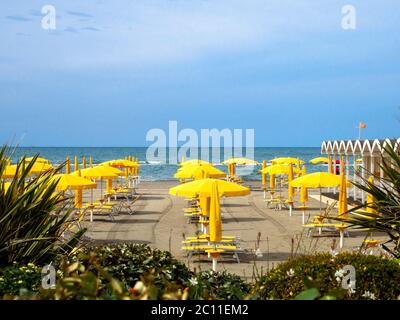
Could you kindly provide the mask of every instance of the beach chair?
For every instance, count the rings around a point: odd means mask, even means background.
[[[213,250],[211,249],[221,250],[221,253],[226,254],[232,254],[235,259],[236,259],[237,263],[240,263],[240,260],[238,254],[239,253],[244,251],[237,245],[215,244],[217,245],[214,244],[210,245],[195,245],[183,246],[180,248],[184,251],[186,251],[189,259],[194,255],[192,254],[207,254],[205,250]]]
[[[139,194],[138,196],[131,200],[125,200],[120,202],[119,204],[119,208],[118,212],[128,212],[128,214],[133,215],[136,211],[135,212],[136,208],[135,207],[136,203],[140,198]]]

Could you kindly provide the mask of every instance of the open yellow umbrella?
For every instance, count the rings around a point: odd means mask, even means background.
[[[109,166],[100,164],[101,165],[97,165],[94,167],[91,168],[105,168],[107,171],[119,176],[124,176],[125,173],[121,170],[114,167]]]
[[[182,179],[193,179],[191,178],[199,179],[203,178],[206,173],[208,177],[213,178],[221,178],[226,177],[226,173],[216,168],[211,165],[187,165],[189,166],[185,166],[178,170],[178,171],[174,176],[175,178]]]
[[[114,160],[103,162],[102,164],[114,167],[125,168],[130,168],[137,167],[138,165],[136,162],[130,161],[126,159],[116,159],[118,160]]]
[[[297,168],[294,168],[294,170],[292,165],[282,164],[277,164],[279,165],[274,165],[268,166],[260,171],[260,173],[265,174],[267,174],[272,175],[270,174],[277,175],[288,175],[291,169],[297,174],[301,171]]]
[[[60,191],[63,191],[69,189],[75,190],[78,189],[91,189],[96,188],[96,183],[82,177],[78,175],[64,174],[57,174],[53,176],[51,181],[58,181],[57,184],[56,189]]]
[[[325,157],[318,157],[316,158],[315,158],[311,160],[310,161],[311,164],[327,164],[329,163],[329,159]]]
[[[174,187],[169,190],[169,194],[173,195],[191,197],[197,196],[202,197],[210,197],[214,183],[217,183],[219,195],[227,197],[244,196],[250,194],[250,189],[239,185],[235,183],[228,182],[224,180],[213,179],[211,178],[207,178],[190,182]]]
[[[280,158],[275,158],[271,160],[270,159],[270,163],[277,165],[279,164],[294,165],[301,165],[306,163],[302,160],[297,158],[286,157],[282,157]]]
[[[206,161],[199,159],[191,159],[193,160],[189,160],[179,163],[179,166],[196,165],[212,165],[212,164]]]
[[[256,165],[260,164],[256,161],[252,159],[240,157],[236,158],[235,157],[228,159],[221,163],[225,165],[231,164],[240,165]]]
[[[39,174],[45,171],[51,170],[55,168],[49,164],[45,163],[37,163],[35,162],[32,166],[30,170],[30,174]]]
[[[5,184],[4,182],[4,189],[6,193],[9,188],[11,184],[10,182],[6,182]]]
[[[40,158],[38,157],[35,162],[37,163],[41,163],[50,164],[50,160],[44,158]],[[30,162],[32,161],[34,157],[28,157],[30,158],[25,158],[25,162]]]
[[[322,172],[316,172],[318,173],[313,173],[297,178],[292,181],[292,187],[301,187],[306,186],[304,187],[311,188],[320,189],[320,210],[322,210],[322,188],[329,187],[339,187],[341,183],[341,177],[330,173]]]
[[[17,169],[17,165],[10,165],[6,166],[4,171],[3,172],[1,176],[1,178],[7,179],[11,179],[12,178],[16,175]]]

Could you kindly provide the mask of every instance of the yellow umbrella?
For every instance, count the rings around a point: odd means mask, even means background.
[[[5,167],[5,169],[2,174],[1,178],[7,179],[12,178],[16,175],[17,167],[17,165],[9,165]]]
[[[65,172],[66,174],[70,174],[71,172],[71,164],[70,157],[67,157],[66,160]]]
[[[231,164],[240,165],[256,165],[260,164],[256,161],[252,159],[240,157],[238,158],[233,157],[233,158],[228,159],[221,163],[225,165]]]
[[[89,161],[89,167],[92,168],[93,166],[93,158],[94,157],[90,156]]]
[[[179,166],[184,166],[191,165],[195,164],[195,165],[199,164],[204,165],[209,164],[207,165],[212,165],[212,164],[206,161],[199,159],[191,159],[193,160],[188,160],[180,163]]]
[[[49,164],[45,163],[37,163],[35,162],[32,166],[30,170],[30,174],[39,174],[45,171],[47,171],[55,168]]]
[[[131,161],[124,159],[116,159],[118,160],[113,160],[101,163],[103,164],[114,167],[126,168],[137,167],[138,165],[138,164],[132,161]]]
[[[329,187],[336,187],[340,186],[341,182],[341,177],[330,173],[322,172],[318,172],[316,173],[308,174],[304,176],[297,178],[292,181],[292,187],[300,187],[304,186],[308,188],[320,188],[320,210],[322,210],[322,188]]]
[[[316,158],[315,158],[311,160],[310,161],[311,164],[327,164],[329,163],[329,159],[325,157],[318,157]]]
[[[210,201],[210,197],[200,197],[199,199],[201,211],[203,216],[208,216],[209,214]]]
[[[273,190],[276,188],[276,175],[274,174],[270,174],[270,189]]]
[[[205,173],[207,173],[208,177],[213,178],[221,178],[226,177],[226,173],[216,168],[211,165],[189,165],[181,168],[174,176],[175,178],[182,179],[190,179],[192,178],[199,179],[203,178]]]
[[[298,168],[293,169],[294,168],[290,165],[282,164],[277,164],[279,165],[274,165],[268,166],[260,171],[260,173],[264,174],[283,175],[288,175],[291,169],[291,167],[297,175],[300,171]]]
[[[79,163],[78,158],[79,157],[75,156],[74,165],[74,170],[76,173],[79,169]]]
[[[283,158],[275,158],[269,161],[271,162],[271,163],[276,165],[280,164],[293,165],[299,165],[304,164],[306,163],[302,160],[297,158],[285,157],[281,157]]]
[[[101,165],[98,165],[94,167],[91,168],[95,168],[99,167],[102,168],[102,167],[106,169],[108,171],[119,176],[124,176],[125,173],[121,170],[114,167],[109,166],[100,164]]]
[[[376,213],[376,211],[373,207],[369,207],[375,203],[375,198],[369,193],[367,193],[367,204],[366,211],[369,213]],[[370,185],[374,185],[374,176],[370,176],[368,180],[368,181]]]
[[[220,195],[218,189],[218,184],[219,183],[215,182],[212,184],[210,202],[209,223],[210,239],[211,242],[220,242],[222,237],[221,215],[220,212]]]
[[[56,189],[62,191],[69,189],[91,189],[96,188],[96,183],[82,177],[78,175],[64,174],[57,174],[53,176],[51,181],[58,181],[57,184]]]
[[[239,185],[238,184],[216,179],[207,178],[190,182],[174,187],[169,190],[169,194],[173,195],[191,197],[197,196],[202,197],[210,197],[214,183],[217,183],[220,196],[231,197],[240,196],[244,196],[250,194],[250,189]]]
[[[4,182],[4,189],[6,193],[9,188],[11,184],[10,182],[6,182],[5,184]]]
[[[328,163],[328,171],[329,173],[333,173],[333,163],[332,156],[329,156]]]
[[[35,162],[37,163],[41,163],[50,164],[50,160],[44,158],[40,158],[38,157]],[[34,157],[28,157],[30,158],[26,158],[25,161],[26,162],[30,162],[32,161]]]
[[[75,208],[81,209],[83,206],[83,192],[81,188],[75,190],[74,204]],[[80,177],[80,171],[77,171],[77,176]]]
[[[82,169],[77,172],[71,173],[74,175],[79,173],[80,176],[90,179],[109,179],[107,178],[113,179],[117,178],[117,174],[114,173],[112,169],[106,166],[95,166],[97,167]]]
[[[267,174],[263,173],[262,174],[262,183],[263,187],[265,187],[267,183]],[[265,169],[267,167],[267,163],[266,160],[263,160],[262,164],[262,168]]]
[[[345,215],[348,210],[347,191],[347,183],[345,175],[344,165],[344,158],[342,155],[342,164],[340,178],[341,179],[339,195],[339,208],[338,213],[339,217]]]
[[[86,167],[86,156],[84,156],[82,162],[82,169],[85,169]]]
[[[294,166],[289,166],[288,181],[288,197],[289,201],[293,201],[295,193],[294,188],[292,185],[292,182],[294,178],[293,167]]]

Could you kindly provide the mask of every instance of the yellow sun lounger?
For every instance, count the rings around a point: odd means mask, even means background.
[[[202,245],[186,246],[182,246],[181,249],[188,252],[188,256],[190,259],[193,254],[206,254],[206,250],[210,250],[214,249],[221,250],[225,253],[229,254],[233,254],[234,258],[236,259],[237,263],[240,263],[240,260],[238,256],[238,253],[243,251],[240,247],[235,245],[230,245],[219,244],[215,245]]]

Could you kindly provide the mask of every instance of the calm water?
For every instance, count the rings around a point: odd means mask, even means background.
[[[72,166],[74,157],[78,156],[81,163],[83,156],[87,156],[87,163],[91,155],[93,158],[93,163],[97,164],[108,160],[124,158],[131,155],[139,158],[141,164],[140,173],[142,180],[148,181],[171,180],[178,167],[176,164],[168,164],[155,160],[148,161],[146,154],[149,148],[141,147],[104,147],[99,148],[81,147],[77,148],[73,147],[20,147],[15,152],[13,161],[25,154],[29,157],[39,153],[41,157],[49,159],[52,164],[58,164],[64,161],[68,155],[71,159]],[[320,156],[320,148],[255,148],[254,153],[254,159],[260,162],[278,157],[299,157],[307,162],[313,158]],[[262,177],[257,173],[260,168],[251,166],[242,169],[238,168],[238,174],[246,174],[243,179],[250,180],[258,180]],[[319,166],[307,165],[307,171],[310,172],[325,170],[323,166]],[[227,172],[227,167],[216,164],[219,169]],[[221,162],[224,158],[223,151],[221,148]],[[166,150],[167,158],[169,155],[168,150]],[[243,157],[247,153],[243,150]],[[211,157],[212,151],[209,152]],[[199,154],[202,154],[200,149]],[[210,159],[203,159],[209,161]],[[220,161],[213,161],[218,163]]]

